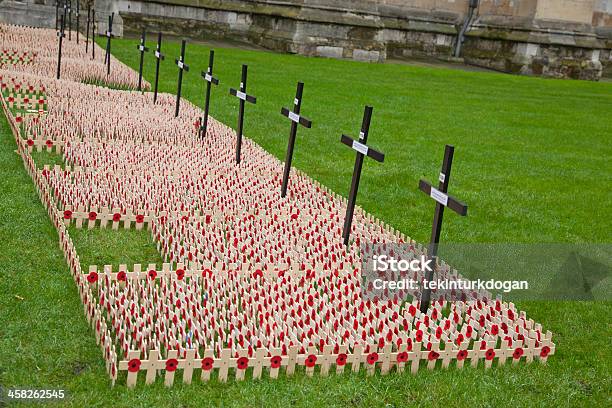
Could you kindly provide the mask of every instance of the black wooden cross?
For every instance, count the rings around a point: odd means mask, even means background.
[[[343,232],[343,243],[348,246],[354,210],[359,184],[364,157],[367,156],[379,162],[384,162],[384,154],[366,145],[367,141],[372,113],[373,107],[366,106],[364,112],[361,129],[359,136],[359,140],[354,140],[348,136],[342,134],[341,142],[357,151],[348,202]]]
[[[211,90],[212,85],[219,85],[219,80],[213,76],[214,50],[210,50],[209,59],[209,63],[207,71],[202,71],[201,74],[202,78],[206,81],[207,85],[206,90],[205,101],[204,114],[202,119],[202,123],[199,130],[200,138],[204,138],[206,136],[208,120],[209,112],[209,106]]]
[[[57,72],[57,79],[60,79],[61,63],[62,49],[62,45],[63,39],[65,36],[64,30],[65,28],[65,24],[64,17],[62,14],[60,17],[60,28],[57,32],[57,34],[59,41],[58,59]]]
[[[159,70],[160,66],[160,61],[165,59],[164,54],[161,53],[161,48],[162,34],[160,31],[158,34],[158,39],[155,54],[154,53],[156,60],[157,58],[156,65],[155,83],[154,88],[154,104],[156,103],[158,91]]]
[[[88,51],[89,35],[90,22],[91,14],[91,5],[88,5],[87,23],[86,26],[86,55]]]
[[[76,16],[76,40],[77,46],[79,43],[79,39],[80,21],[79,15],[80,9],[79,5],[80,1],[78,0],[77,0],[76,11],[75,18]]]
[[[92,9],[92,55],[92,59],[96,60],[95,59],[95,40],[96,32],[95,25],[96,27],[95,13],[95,9],[96,8]]]
[[[107,65],[107,75],[110,75],[110,71],[111,49],[111,39],[113,35],[112,32],[112,26],[114,17],[114,13],[113,13],[109,16],[108,29],[106,33],[107,39],[105,62]]]
[[[189,66],[185,64],[185,52],[186,40],[183,38],[181,46],[181,54],[179,58],[175,59],[175,63],[178,67],[179,71],[178,72],[178,84],[176,104],[175,117],[178,117],[179,113],[181,93],[182,85],[183,71],[189,71]]]
[[[293,111],[291,111],[287,108],[283,107],[281,110],[281,114],[287,117],[291,120],[291,127],[287,150],[286,154],[283,178],[281,189],[281,197],[286,197],[287,188],[291,165],[297,130],[297,125],[299,124],[307,128],[311,128],[312,122],[304,117],[300,116],[300,112],[302,100],[303,88],[304,84],[298,81]]]
[[[144,28],[142,34],[140,41],[140,43],[137,47],[137,48],[140,52],[139,76],[138,83],[138,91],[141,91],[142,79],[143,70],[144,56],[145,52],[148,52],[148,48],[145,46],[146,36],[146,31]]]
[[[429,248],[429,256],[434,260],[433,264],[434,268],[426,272],[425,276],[425,280],[431,282],[433,278],[434,271],[436,267],[437,261],[436,257],[438,249],[443,217],[445,206],[462,216],[467,215],[467,205],[453,197],[447,194],[450,179],[454,148],[452,145],[446,145],[443,163],[441,172],[439,176],[439,185],[437,189],[430,183],[422,179],[419,181],[419,189],[436,201],[436,205]],[[426,313],[430,303],[431,291],[431,287],[424,287],[421,298],[420,311]]]
[[[68,3],[68,11],[67,9],[68,15],[68,25],[69,31],[68,40],[71,41],[72,22],[72,18],[71,0],[69,0]]]
[[[230,90],[230,94],[240,99],[239,106],[238,128],[237,132],[236,155],[236,163],[240,165],[241,157],[241,149],[243,128],[244,114],[245,102],[256,104],[256,97],[247,94],[247,74],[248,66],[243,64],[242,69],[241,81],[239,90],[232,88]]]

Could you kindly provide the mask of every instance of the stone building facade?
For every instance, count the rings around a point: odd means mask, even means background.
[[[112,12],[116,14],[114,30],[117,35],[140,33],[144,29],[197,39],[228,39],[246,42],[284,52],[376,62],[392,58],[432,57],[449,60],[462,60],[467,63],[512,73],[596,80],[603,75],[612,75],[612,0],[222,0],[95,0],[99,32],[106,30],[107,15]],[[3,11],[11,7],[15,16],[16,4],[48,3],[46,7],[53,7],[54,0],[0,0],[0,22],[10,13]]]

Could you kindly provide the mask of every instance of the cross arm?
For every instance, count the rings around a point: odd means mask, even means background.
[[[138,46],[137,44],[137,49],[142,52],[148,52],[149,50],[149,48],[141,44],[139,44]]]
[[[189,66],[183,62],[183,61],[178,58],[176,58],[175,61],[175,63],[179,68],[180,69],[184,70],[188,72],[189,70]]]
[[[206,71],[202,71],[201,74],[205,81],[209,82],[215,85],[218,85],[219,83],[219,82],[218,78],[215,77],[210,74]]]
[[[256,104],[256,97],[249,95],[244,92],[237,90],[233,88],[230,88],[230,94],[242,100],[246,101],[250,103]]]
[[[440,191],[434,187],[428,182],[422,179],[419,182],[419,189],[423,192],[431,197],[437,202],[449,208],[457,213],[462,216],[468,215],[467,214],[468,205],[464,203],[449,195]]]
[[[346,145],[350,147],[358,152],[371,158],[379,162],[384,162],[384,154],[378,151],[373,149],[362,143],[358,141],[354,140],[348,136],[343,134],[341,138],[341,142]]]
[[[283,116],[287,117],[294,122],[298,123],[307,128],[311,128],[312,124],[312,122],[308,119],[301,116],[289,110],[288,108],[282,107],[281,112]]]

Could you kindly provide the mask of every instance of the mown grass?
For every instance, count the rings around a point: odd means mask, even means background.
[[[423,242],[427,240],[433,204],[415,190],[418,176],[436,179],[444,142],[454,142],[457,148],[451,191],[471,204],[472,213],[465,219],[448,215],[444,239],[465,242],[551,241],[562,242],[609,241],[607,214],[610,206],[604,182],[611,177],[604,160],[610,150],[605,108],[611,101],[609,84],[553,81],[390,65],[372,65],[225,49],[217,51],[217,68],[223,87],[214,92],[212,114],[227,123],[234,124],[237,104],[224,94],[238,82],[241,61],[250,63],[249,91],[259,97],[257,108],[247,110],[246,133],[281,158],[289,125],[276,111],[292,101],[296,79],[307,81],[303,113],[316,123],[312,131],[300,131],[295,164],[341,193],[347,192],[353,156],[338,141],[340,132],[357,133],[363,103],[374,103],[375,113],[370,141],[388,154],[383,165],[366,164],[359,200],[364,207]],[[457,370],[421,370],[416,377],[409,374],[367,377],[363,374],[308,378],[301,374],[291,378],[254,381],[182,385],[180,379],[172,389],[166,389],[161,382],[127,391],[122,382],[112,389],[92,331],[88,328],[77,293],[58,245],[56,234],[23,167],[5,119],[0,119],[1,214],[0,233],[6,246],[0,254],[0,384],[5,387],[22,386],[68,389],[72,406],[386,406],[585,406],[609,406],[610,398],[610,302],[525,302],[517,305],[555,334],[557,353],[546,366],[540,364]],[[95,229],[72,231],[83,264],[154,262],[156,255],[145,232],[133,235]],[[207,48],[189,45],[187,62],[193,65],[182,94],[199,103],[203,85],[193,78],[207,60]],[[112,44],[117,56],[134,67],[133,41],[123,40]],[[162,89],[173,91],[175,70],[168,61],[164,65]],[[179,51],[175,43],[164,44],[166,54],[173,55]],[[144,75],[150,80],[151,60]]]

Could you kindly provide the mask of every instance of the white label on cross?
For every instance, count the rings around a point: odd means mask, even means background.
[[[183,62],[179,60],[177,63],[178,67],[181,69],[185,68],[184,67],[184,63]]]
[[[439,181],[443,183],[444,183],[445,179],[445,174],[441,172],[439,176]]]
[[[359,136],[360,139],[363,139],[364,137],[365,136],[363,131],[360,131]]]
[[[206,73],[205,76],[205,80],[209,82],[213,81],[212,80],[212,76],[210,74]]]
[[[242,81],[240,84],[240,88],[243,89],[244,88],[244,84]]]
[[[246,100],[246,93],[239,91],[237,91],[236,94],[237,97],[242,100]]]
[[[106,32],[107,37],[111,37],[111,32],[109,31]]]
[[[448,195],[438,190],[432,186],[431,189],[430,196],[436,201],[445,206],[447,206],[448,202]]]
[[[296,97],[294,100],[294,105],[298,105],[299,103],[299,101]]]
[[[299,122],[300,117],[299,115],[294,113],[294,112],[289,111],[289,116],[290,120],[291,120],[297,123]]]
[[[140,45],[139,48],[140,51],[143,52],[145,48],[144,45]]]
[[[161,55],[159,51],[157,49],[155,52],[155,56],[156,58],[160,58]]]
[[[357,141],[353,140],[352,147],[353,149],[362,154],[367,155],[368,151],[368,146],[365,145]]]

